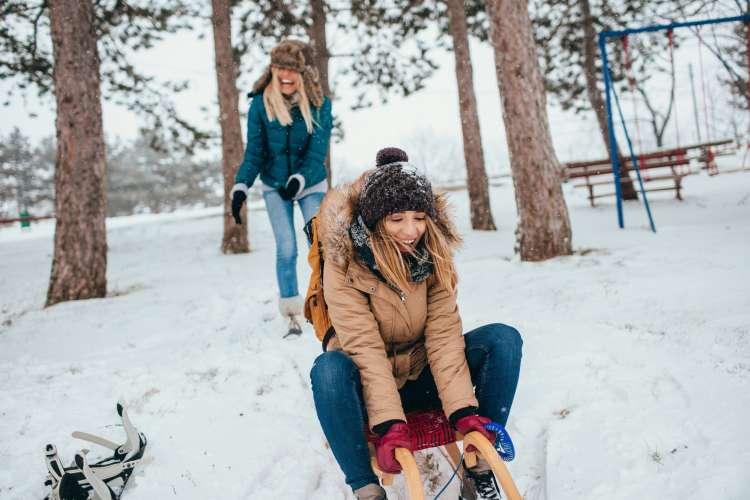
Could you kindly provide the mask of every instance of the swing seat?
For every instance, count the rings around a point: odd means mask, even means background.
[[[510,500],[521,500],[521,496],[507,468],[492,444],[480,432],[471,432],[465,436],[453,430],[448,419],[442,411],[438,409],[411,412],[406,415],[409,429],[412,436],[412,446],[415,451],[443,446],[454,468],[462,475],[461,454],[457,445],[457,441],[463,441],[464,446],[473,445],[477,451],[465,452],[464,461],[469,468],[475,465],[479,456],[485,459],[490,465],[494,474],[506,496]],[[410,500],[424,500],[423,482],[420,476],[413,454],[405,448],[397,448],[394,455],[402,468]],[[367,428],[366,432],[371,458],[371,466],[383,485],[387,486],[393,483],[394,476],[379,469],[375,455],[375,444],[381,439]]]

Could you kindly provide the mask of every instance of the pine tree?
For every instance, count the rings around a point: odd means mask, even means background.
[[[181,118],[171,98],[172,94],[186,88],[187,82],[156,84],[152,79],[135,70],[131,61],[134,52],[152,47],[162,34],[190,28],[184,20],[193,14],[181,0],[171,0],[167,7],[147,1],[129,2],[114,0],[74,2],[70,0],[27,2],[12,0],[0,5],[0,49],[6,57],[0,62],[0,79],[13,79],[19,92],[12,92],[10,97],[34,88],[42,95],[51,94],[53,87],[57,103],[57,153],[55,183],[57,225],[53,266],[47,300],[49,305],[65,300],[104,296],[106,292],[106,235],[103,230],[106,207],[104,144],[101,128],[101,96],[113,100],[139,113],[145,120],[144,128],[151,131],[151,147],[165,149],[185,149],[192,152],[196,147],[206,145],[211,136]],[[48,31],[53,35],[51,52],[43,37]]]
[[[459,108],[461,119],[461,127],[463,136],[464,156],[466,166],[472,228],[476,230],[496,230],[491,210],[488,185],[481,139],[481,133],[477,110],[477,106],[474,88],[466,15],[463,0],[445,0],[455,60],[455,69],[459,98]]]
[[[480,230],[494,230],[495,226],[491,211],[488,185],[473,83],[473,75],[469,45],[469,32],[484,41],[487,32],[482,1],[440,0],[417,2],[406,0],[390,3],[386,8],[379,3],[364,0],[352,2],[353,22],[349,28],[361,34],[358,39],[375,41],[372,48],[367,45],[362,59],[353,62],[350,71],[357,75],[357,81],[367,83],[371,86],[362,86],[358,97],[363,106],[373,103],[365,100],[374,87],[382,90],[381,99],[385,101],[389,92],[406,96],[422,89],[424,80],[438,67],[432,60],[434,51],[444,48],[452,49],[454,54],[459,106],[472,228]],[[416,45],[419,55],[413,58],[406,72],[389,61],[402,50],[407,41]],[[435,29],[439,34],[436,41],[430,35]]]
[[[329,68],[330,54],[327,39],[327,4],[322,0],[310,0],[309,4],[311,19],[308,29],[308,34],[315,52],[315,58],[314,65],[318,70],[323,94],[327,96],[332,97],[329,78]],[[326,176],[329,189],[332,185],[331,156],[331,145],[329,141],[327,156],[325,160]]]
[[[50,138],[45,139],[36,147],[32,147],[28,138],[16,126],[7,136],[0,138],[0,217],[16,218],[24,211],[33,216],[45,216],[51,214],[54,195],[53,175],[54,171],[54,141]]]
[[[186,88],[190,82],[158,81],[136,69],[133,61],[137,52],[154,46],[166,34],[191,29],[191,22],[198,15],[187,0],[154,1],[140,0],[126,2],[119,0],[102,0],[94,2],[93,24],[101,57],[100,66],[103,98],[121,105],[138,114],[142,121],[142,127],[152,139],[151,147],[170,150],[185,149],[191,152],[208,146],[213,136],[211,132],[203,130],[182,117],[172,97]],[[0,4],[0,53],[4,54],[0,62],[0,80],[13,81],[11,89],[4,102],[7,106],[12,98],[27,97],[34,91],[41,97],[51,95],[53,86],[53,55],[48,41],[50,27],[49,0],[6,0]]]
[[[571,229],[567,208],[560,184],[560,165],[555,155],[549,130],[544,83],[539,64],[526,2],[522,0],[487,0],[486,9],[490,24],[490,33],[495,56],[496,71],[503,108],[503,117],[509,149],[519,223],[516,231],[517,249],[523,261],[537,261],[572,253]]]
[[[23,136],[18,127],[14,127],[8,138],[8,162],[12,169],[15,179],[15,193],[16,203],[19,214],[28,213],[31,205],[31,193],[33,178],[33,155],[31,147],[27,138]]]
[[[243,150],[239,111],[239,97],[236,83],[237,77],[237,68],[232,47],[231,22],[231,9],[229,0],[212,0],[212,20],[214,39],[215,57],[222,142],[222,168],[224,183],[224,201],[223,234],[221,249],[224,254],[246,253],[250,251],[247,230],[249,223],[246,207],[243,207],[242,220],[247,221],[245,226],[236,224],[231,214],[231,190],[234,183],[235,170],[242,160]]]
[[[691,30],[694,36],[698,37],[713,57],[719,61],[723,70],[718,76],[720,83],[731,92],[731,104],[734,109],[741,111],[750,110],[750,60],[748,55],[750,34],[750,23],[737,22],[730,26],[729,31],[721,36],[707,36],[706,31],[701,32],[695,29]],[[691,1],[684,4],[679,4],[678,11],[682,17],[702,17],[709,18],[728,17],[742,15],[750,15],[750,0],[736,0],[732,2],[723,2],[719,0],[707,0],[703,1]],[[736,131],[738,142],[746,142],[750,133],[750,121],[745,121],[735,116],[729,117]]]
[[[717,51],[728,54],[732,60],[733,71],[728,71],[728,75],[722,79],[723,83],[730,88],[735,97],[736,108],[750,111],[750,52],[750,22],[746,22],[744,25],[737,23],[732,29],[733,39],[724,46]],[[746,1],[744,14],[750,14],[750,1]],[[750,131],[750,123],[748,123],[748,128]]]
[[[107,246],[105,221],[106,213],[106,179],[105,150],[102,123],[99,58],[95,28],[93,4],[88,0],[50,0],[50,23],[54,56],[54,88],[57,104],[56,130],[58,148],[55,173],[55,192],[56,222],[53,262],[46,304],[50,306],[62,301],[104,297],[106,293]]]
[[[610,156],[609,133],[603,94],[603,81],[601,61],[597,47],[597,34],[603,31],[618,30],[656,18],[656,13],[666,2],[662,0],[627,0],[623,2],[613,2],[609,0],[564,0],[554,3],[535,0],[531,7],[535,39],[542,55],[542,69],[547,90],[557,97],[563,108],[577,113],[592,111],[596,117],[604,150]],[[613,44],[610,62],[614,83],[621,83],[626,79],[625,61],[622,44]],[[663,42],[660,48],[654,48],[652,52],[643,52],[637,63],[637,71],[641,78],[648,78],[646,70],[657,52],[666,50]],[[627,169],[623,169],[621,173],[623,199],[638,199]],[[643,81],[638,87],[644,88]],[[622,151],[617,154],[622,157]]]
[[[127,215],[137,213],[159,213],[185,207],[210,206],[220,203],[223,197],[221,183],[220,160],[198,160],[193,156],[180,151],[168,152],[154,150],[148,146],[152,138],[143,134],[132,141],[111,143],[107,145],[107,184],[108,216]]]

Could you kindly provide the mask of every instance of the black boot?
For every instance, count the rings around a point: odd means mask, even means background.
[[[500,488],[489,465],[483,460],[479,460],[476,467],[469,469],[465,469],[459,500],[501,500]]]

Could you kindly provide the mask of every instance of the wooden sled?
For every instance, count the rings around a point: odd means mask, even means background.
[[[462,440],[465,448],[472,444],[477,451],[464,453],[464,461],[469,468],[475,465],[479,455],[489,463],[496,478],[508,500],[522,500],[521,496],[506,466],[491,443],[480,432],[471,432],[464,437],[453,430],[443,412],[438,410],[428,410],[407,414],[407,424],[410,428],[411,433],[415,438],[415,451],[441,446],[445,448],[454,469],[458,469],[462,478],[461,457],[457,442]],[[395,457],[401,465],[410,500],[425,500],[423,483],[413,455],[408,449],[398,448],[395,452]],[[375,455],[375,443],[378,437],[368,431],[368,438],[372,469],[386,487],[393,483],[394,476],[379,469]]]

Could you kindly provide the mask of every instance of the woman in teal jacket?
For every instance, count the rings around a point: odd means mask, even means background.
[[[325,161],[328,151],[332,125],[331,102],[322,93],[317,70],[313,66],[313,51],[309,44],[292,40],[284,40],[271,51],[271,65],[253,87],[252,100],[248,115],[247,142],[243,161],[239,167],[232,192],[232,212],[236,222],[241,225],[240,210],[247,197],[247,192],[259,175],[262,185],[263,196],[276,242],[276,270],[279,293],[279,311],[290,320],[289,334],[301,334],[298,317],[302,314],[303,299],[299,294],[296,272],[297,244],[294,229],[294,201],[298,203],[306,223],[317,211],[327,187]]]

